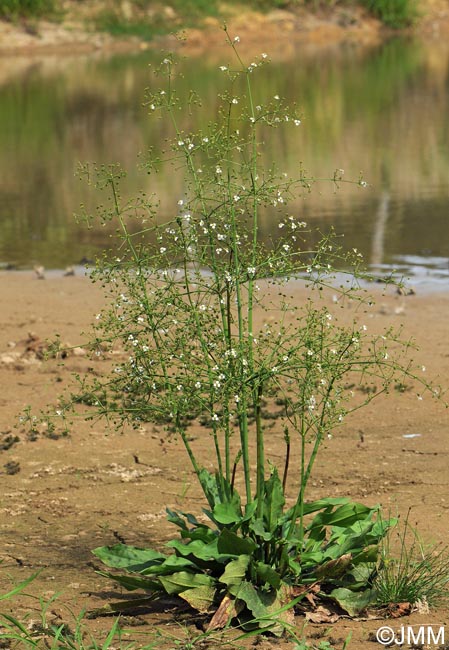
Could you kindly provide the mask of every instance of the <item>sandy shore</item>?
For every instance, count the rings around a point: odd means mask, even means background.
[[[113,593],[110,582],[94,573],[90,550],[99,545],[115,543],[119,538],[136,545],[161,547],[170,532],[163,515],[166,506],[198,512],[203,504],[179,441],[167,438],[162,428],[147,424],[139,430],[116,435],[104,422],[90,424],[78,419],[70,428],[70,436],[54,440],[41,434],[32,442],[21,425],[14,430],[18,415],[29,404],[35,411],[55,402],[57,395],[70,389],[72,373],[105,372],[108,362],[101,359],[93,363],[80,353],[68,357],[62,366],[60,360],[41,360],[39,346],[59,333],[63,342],[82,347],[87,338],[83,334],[105,301],[100,289],[81,277],[54,277],[39,281],[30,273],[0,273],[1,310],[0,315],[0,444],[10,436],[19,438],[9,448],[0,451],[1,490],[0,517],[2,573],[0,577],[0,594],[11,579],[23,579],[38,569],[44,569],[28,592],[49,596],[63,589],[60,604],[53,607],[55,617],[64,616],[61,604],[69,604],[73,611],[104,604]],[[449,502],[449,411],[431,399],[418,400],[413,389],[400,395],[395,392],[349,419],[323,450],[308,498],[344,495],[368,504],[382,503],[387,510],[404,514],[412,507],[411,519],[426,540],[446,543]],[[449,386],[449,293],[398,296],[391,288],[385,296],[378,295],[376,305],[367,317],[368,328],[376,331],[386,326],[403,324],[406,336],[414,336],[420,348],[415,360],[426,366],[429,377],[439,376],[442,384]],[[342,619],[329,632],[339,649],[349,630],[353,631],[351,650],[370,648],[369,633],[379,627],[379,621],[355,622]],[[141,626],[134,629],[140,633],[160,624],[176,629],[173,611],[153,611],[137,616]],[[424,617],[416,614],[401,620],[401,624],[443,624],[449,616],[449,609],[442,609]],[[200,456],[208,463],[206,430],[198,428],[193,431]],[[281,432],[274,430],[271,453],[275,459]],[[308,633],[329,634],[326,626],[308,626]],[[31,610],[22,599],[14,611],[16,615]],[[352,305],[342,306],[343,318],[352,318]],[[304,289],[296,288],[297,300],[304,299]],[[97,628],[109,623],[96,621]]]

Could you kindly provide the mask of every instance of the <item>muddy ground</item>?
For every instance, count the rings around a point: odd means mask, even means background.
[[[146,424],[139,430],[118,434],[104,422],[87,423],[81,418],[72,424],[68,436],[53,440],[44,433],[31,437],[22,423],[15,427],[19,413],[29,404],[34,412],[56,402],[57,395],[71,389],[73,373],[105,372],[110,363],[107,359],[90,360],[82,354],[86,331],[104,301],[101,291],[84,277],[64,277],[58,273],[39,281],[32,272],[0,273],[0,444],[0,560],[0,595],[12,584],[42,570],[27,592],[46,598],[62,592],[50,611],[68,621],[67,604],[75,614],[123,596],[108,580],[96,574],[92,547],[120,542],[161,549],[171,534],[164,517],[165,506],[200,513],[203,502],[180,442],[167,436],[162,427]],[[370,505],[380,503],[388,510],[405,516],[411,506],[410,520],[428,542],[447,542],[449,495],[449,411],[431,399],[418,400],[413,389],[400,395],[396,391],[350,418],[320,453],[308,499],[343,495]],[[421,349],[415,356],[430,378],[439,375],[442,384],[449,385],[449,293],[399,296],[390,288],[385,296],[378,292],[376,305],[363,318],[371,331],[403,323],[408,336],[415,337]],[[141,640],[158,626],[179,636],[198,633],[196,615],[186,610],[181,614],[169,604],[133,615],[127,622],[130,637]],[[383,623],[376,620],[354,622],[344,618],[331,625],[307,625],[306,636],[333,640],[339,649],[350,630],[354,634],[350,647],[355,650],[380,647],[369,635]],[[81,348],[64,360],[41,360],[40,345],[57,333],[64,342]],[[447,624],[449,638],[449,607],[425,615],[415,614],[390,624]],[[206,467],[211,468],[208,433],[202,426],[192,428],[195,447]],[[13,603],[3,603],[3,611],[9,607],[15,615],[37,618],[38,602],[21,598]],[[275,420],[268,453],[274,461],[278,458],[283,425]],[[342,319],[353,317],[354,304],[338,305]],[[90,622],[93,630],[105,629],[112,620],[100,619]],[[304,288],[291,287],[296,300],[304,300]],[[275,640],[264,640],[264,648],[275,644]],[[299,631],[305,619],[297,617]],[[222,647],[217,639],[209,647]],[[178,626],[185,621],[186,630]]]

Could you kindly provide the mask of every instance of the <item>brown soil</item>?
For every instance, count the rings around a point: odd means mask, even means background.
[[[87,337],[82,334],[103,304],[102,292],[83,277],[54,277],[38,280],[29,273],[0,273],[1,314],[0,319],[0,446],[8,446],[9,435],[20,439],[0,453],[0,502],[1,558],[0,593],[39,569],[43,570],[27,591],[47,599],[59,591],[63,593],[50,608],[50,619],[68,621],[67,605],[76,613],[124,596],[109,580],[94,573],[97,564],[90,552],[96,546],[121,542],[160,549],[171,533],[165,518],[165,506],[200,513],[203,502],[180,442],[167,436],[163,428],[151,424],[119,434],[104,422],[87,423],[81,418],[70,427],[70,436],[53,440],[43,432],[31,441],[22,425],[15,429],[18,414],[29,404],[34,411],[56,403],[56,396],[70,389],[73,373],[104,372],[110,363],[107,359],[87,360],[82,346]],[[405,516],[411,506],[411,519],[427,541],[447,542],[449,412],[431,399],[418,400],[413,389],[401,395],[395,393],[356,413],[323,449],[310,489],[309,499],[343,495],[370,505],[378,503]],[[414,336],[421,347],[415,359],[426,366],[429,377],[441,376],[441,383],[448,385],[449,357],[447,346],[449,314],[449,296],[445,294],[398,296],[391,289],[388,295],[380,296],[365,321],[371,331],[403,322],[407,336]],[[175,609],[168,603],[125,619],[130,632],[125,638],[142,640],[157,627],[181,637],[186,633],[178,624],[185,623],[188,634],[199,633],[194,623],[201,623],[192,611]],[[341,618],[335,625],[307,625],[306,637],[333,639],[338,650],[350,630],[353,634],[351,650],[376,648],[369,635],[385,622],[374,620],[356,622]],[[62,364],[60,359],[43,360],[41,353],[45,340],[54,338],[56,331],[64,342],[80,346]],[[445,624],[449,614],[448,608],[425,615],[415,614],[387,623],[397,629],[400,625]],[[192,428],[195,447],[206,467],[211,468],[208,434],[203,427]],[[39,605],[22,597],[13,603],[3,603],[3,610],[11,607],[14,615],[38,618]],[[273,429],[269,454],[276,461],[283,431],[280,424]],[[111,620],[97,619],[91,622],[94,633],[111,625]],[[355,306],[342,303],[341,318],[352,318]],[[293,288],[297,300],[303,300],[304,289]],[[299,631],[305,622],[299,615],[296,620]],[[271,647],[273,640],[264,640],[262,646]],[[173,642],[163,643],[159,647],[173,647]],[[218,640],[208,647],[220,647]]]

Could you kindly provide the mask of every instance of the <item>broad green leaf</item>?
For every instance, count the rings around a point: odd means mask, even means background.
[[[219,491],[217,486],[217,482],[216,477],[209,472],[203,468],[198,474],[198,478],[204,493],[212,510],[215,506],[215,505],[221,502]]]
[[[240,506],[240,497],[238,493],[224,477],[217,473],[213,475],[204,468],[199,471],[198,477],[204,493],[212,510],[220,503],[232,501]]]
[[[256,565],[256,573],[258,577],[262,582],[267,583],[276,590],[280,587],[281,579],[278,573],[270,566],[259,561]]]
[[[348,553],[337,558],[330,560],[319,566],[317,566],[313,572],[317,579],[321,581],[329,579],[337,578],[344,574],[348,569],[352,561],[352,557],[350,553]]]
[[[192,570],[198,569],[193,562],[186,558],[175,555],[170,555],[162,564],[154,565],[140,571],[140,575],[152,575],[156,576],[172,574],[185,569]]]
[[[218,538],[217,545],[219,553],[233,555],[249,555],[257,549],[257,545],[251,538],[243,538],[237,535],[237,534],[226,529],[223,529]]]
[[[296,577],[300,576],[302,572],[302,568],[301,563],[300,563],[296,561],[289,557],[288,561],[288,565]]]
[[[353,560],[353,564],[357,565],[360,563],[376,563],[379,555],[379,548],[378,544],[372,544],[362,549],[359,553],[354,556]]]
[[[304,504],[303,510],[303,514],[306,515],[311,514],[320,510],[328,510],[333,507],[338,506],[344,505],[350,503],[349,499],[346,497],[342,497],[340,498],[330,498],[322,499],[312,502]],[[282,520],[290,522],[294,510],[294,506],[284,513]]]
[[[364,519],[373,512],[373,509],[358,503],[346,503],[345,505],[339,506],[336,510],[330,511],[324,511],[317,514],[310,525],[307,530],[310,531],[316,527],[329,526],[335,526],[346,527],[351,525],[357,521]]]
[[[206,544],[200,540],[194,540],[185,544],[179,540],[170,540],[166,545],[174,549],[177,555],[187,558],[193,558],[199,560],[205,561],[207,562],[213,560],[224,560],[218,550],[217,545],[217,537],[210,543]]]
[[[181,531],[181,538],[184,540],[189,540],[194,541],[198,540],[206,544],[212,543],[218,535],[208,527],[200,527],[202,528],[191,529],[188,531]]]
[[[242,581],[236,595],[239,600],[243,600],[248,608],[256,619],[260,619],[264,618],[268,615],[268,611],[266,607],[263,603],[258,592],[250,582],[246,581]]]
[[[276,468],[274,468],[270,478],[266,481],[264,486],[265,490],[265,497],[263,507],[263,519],[267,530],[273,532],[278,525],[280,525],[280,519],[283,512],[283,508],[285,501],[281,482]]]
[[[130,571],[134,571],[138,572],[149,566],[156,564],[160,564],[168,557],[151,549],[140,549],[135,547],[122,544],[118,544],[111,547],[105,546],[94,549],[92,553],[99,558],[102,562],[108,566],[116,568],[124,568]]]
[[[242,519],[242,523],[248,521],[252,519],[256,511],[257,507],[257,501],[256,499],[250,503],[245,505],[245,511],[244,515]]]
[[[255,519],[250,522],[249,526],[250,530],[263,540],[266,541],[270,541],[273,537],[272,533],[266,530],[262,519],[258,518],[260,519]]]
[[[235,502],[228,502],[224,503],[220,503],[215,506],[213,510],[213,518],[217,523],[225,525],[237,523],[241,522],[242,518],[242,514],[241,509],[239,504]]]
[[[346,611],[351,616],[356,616],[370,605],[374,603],[376,599],[376,592],[372,589],[368,589],[364,591],[355,592],[345,588],[339,588],[334,590],[330,593],[330,597],[338,603],[340,607]]]
[[[150,578],[137,575],[118,574],[114,574],[107,572],[97,571],[98,574],[109,578],[118,583],[130,591],[138,589],[142,589],[153,592],[156,591],[161,591],[161,587],[158,581]]]
[[[198,527],[184,531],[185,530],[181,531],[181,536],[183,539],[200,540],[207,544],[214,541],[217,536],[217,532],[213,530],[207,526],[198,526]]]
[[[340,582],[341,586],[345,586],[353,591],[358,591],[362,589],[365,589],[370,582],[377,567],[377,562],[365,562],[353,567],[342,576],[342,580]]]
[[[184,513],[183,511],[182,515],[185,516],[185,517],[190,524],[196,527],[199,527],[205,525],[200,523],[195,516],[189,513]]]
[[[184,518],[184,514],[173,510],[167,507],[166,509],[167,515],[167,520],[171,523],[173,523],[182,529],[182,530],[187,531],[188,527]]]
[[[190,589],[202,586],[206,586],[213,587],[215,584],[215,580],[211,577],[204,574],[193,573],[182,571],[168,576],[160,576],[159,580],[166,592],[170,595],[175,594],[177,595],[188,589]]]
[[[217,587],[205,585],[204,585],[182,591],[179,595],[179,597],[185,600],[192,608],[197,610],[201,613],[207,613],[210,609],[214,601]]]
[[[268,592],[257,591],[251,583],[244,581],[241,585],[236,597],[238,600],[243,600],[256,620],[259,628],[271,630],[269,631],[278,636],[282,635],[286,627],[290,627],[293,623],[294,618],[294,614],[292,606],[295,602],[292,596],[291,589],[288,585],[282,584],[278,590],[272,590]]]
[[[235,596],[246,574],[250,561],[250,557],[246,555],[240,555],[236,560],[232,560],[227,564],[224,572],[219,581],[224,584],[227,585],[229,593]]]

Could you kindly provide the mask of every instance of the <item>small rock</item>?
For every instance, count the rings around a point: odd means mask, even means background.
[[[17,361],[20,356],[20,354],[16,353],[12,353],[10,354],[4,354],[0,355],[0,363],[6,365],[11,365],[17,362]]]
[[[33,269],[36,275],[37,279],[45,279],[45,267],[43,266],[34,266],[34,268]]]
[[[75,276],[75,270],[73,266],[68,266],[65,270],[63,275],[65,276],[63,277]]]

